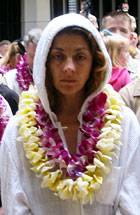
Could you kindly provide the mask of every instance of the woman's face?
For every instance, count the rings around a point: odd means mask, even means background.
[[[87,42],[82,36],[73,33],[69,34],[64,33],[57,36],[56,37],[53,42],[49,57],[49,68],[52,76],[53,82],[54,87],[62,94],[66,96],[73,95],[79,95],[79,92],[83,92],[84,87],[89,77],[91,71],[92,65],[92,56],[91,51]]]

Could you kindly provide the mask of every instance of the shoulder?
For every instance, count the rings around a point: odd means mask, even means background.
[[[128,126],[128,124],[133,125],[131,124],[137,125],[137,123],[139,128],[139,124],[136,116],[134,112],[128,107],[124,105],[122,109],[123,123],[127,124]]]
[[[137,95],[135,94],[140,95],[140,78],[137,78],[137,79],[128,84],[119,91],[120,95],[123,96],[123,95],[127,96],[130,95],[128,96],[133,96]]]
[[[22,91],[22,89],[21,89],[17,80],[17,69],[12,69],[14,70],[11,70],[4,75],[3,78],[2,83],[6,85],[12,90],[15,91],[20,97],[20,95]]]
[[[96,28],[98,28],[97,19],[94,15],[90,14],[89,13],[88,18],[93,24],[94,24]]]
[[[5,73],[3,77],[7,78],[10,77],[10,78],[16,76],[17,70],[18,69],[11,69],[13,70],[9,70],[9,72]]]
[[[8,97],[10,98],[11,97],[17,97],[18,96],[15,91],[11,90],[7,85],[1,84],[0,87],[0,93],[5,97],[9,96]]]
[[[11,86],[11,84],[15,83],[16,79],[17,70],[15,69],[11,70],[9,72],[5,73],[2,79],[2,83],[7,85]]]

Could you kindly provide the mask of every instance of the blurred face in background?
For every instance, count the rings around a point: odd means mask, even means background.
[[[136,32],[131,32],[130,40],[130,44],[135,47],[137,47],[138,41],[138,36]]]
[[[8,50],[10,44],[5,44],[1,46],[0,49],[0,55],[2,55],[4,57],[6,54]]]
[[[32,72],[33,68],[33,62],[35,54],[36,48],[36,44],[35,44],[31,42],[30,41],[26,50],[27,56],[27,62]]]
[[[121,35],[126,37],[129,38],[130,38],[130,25],[129,20],[121,20],[123,19],[116,17],[118,18],[112,17],[108,17],[108,19],[106,21],[104,29],[106,29],[114,33],[121,34]]]
[[[129,5],[126,3],[122,3],[122,9],[124,12],[128,12],[129,10]]]

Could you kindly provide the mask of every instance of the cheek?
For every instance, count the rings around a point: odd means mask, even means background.
[[[84,72],[80,74],[79,77],[79,82],[81,78],[81,81],[84,85],[86,83],[90,76],[91,70],[85,70],[87,71],[82,71]]]
[[[128,59],[128,55],[129,56],[127,52],[124,56],[125,61],[129,60]]]
[[[56,73],[53,68],[53,70],[50,69],[50,76],[51,80],[54,85],[55,86],[56,86],[59,80],[59,76],[58,71]],[[52,71],[54,72],[51,72]]]

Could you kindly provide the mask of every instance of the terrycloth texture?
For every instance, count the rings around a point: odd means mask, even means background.
[[[43,33],[41,38],[40,39],[37,47],[35,56],[34,61],[33,74],[34,82],[38,89],[39,95],[40,98],[43,106],[47,113],[51,112],[49,104],[48,99],[47,93],[45,87],[45,79],[46,71],[45,64],[53,39],[57,33],[66,27],[73,26],[77,26],[83,28],[87,30],[92,34],[101,50],[104,54],[105,57],[107,61],[107,67],[106,74],[104,82],[103,82],[101,86],[100,84],[96,92],[94,92],[92,96],[96,95],[102,90],[105,85],[110,79],[111,74],[112,70],[112,66],[111,61],[104,44],[99,32],[98,31],[94,25],[86,18],[81,15],[72,13],[73,14],[67,14],[64,16],[60,16],[56,18],[55,18],[48,24]]]
[[[109,84],[111,84],[116,91],[118,91],[123,87],[129,83],[131,82],[131,80],[128,70],[124,67],[113,67],[112,69],[112,73],[111,78],[109,82]]]
[[[122,124],[123,133],[121,139],[122,143],[121,150],[118,154],[119,159],[114,161],[112,171],[106,179],[103,186],[92,205],[81,205],[80,202],[74,202],[70,200],[65,201],[54,195],[52,191],[46,188],[41,188],[41,178],[37,177],[34,172],[30,170],[30,165],[26,159],[22,144],[21,142],[16,142],[16,137],[18,134],[18,128],[16,116],[13,117],[7,127],[2,142],[0,158],[1,158],[0,163],[1,180],[3,181],[1,189],[2,191],[2,196],[3,204],[4,214],[7,215],[79,215],[130,215],[138,215],[140,211],[140,178],[139,174],[140,164],[140,149],[139,145],[140,141],[140,128],[137,120],[133,112],[126,107],[123,112],[123,116],[124,120]]]

